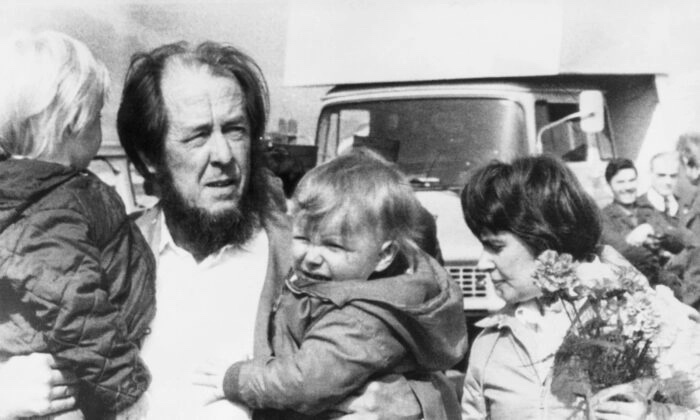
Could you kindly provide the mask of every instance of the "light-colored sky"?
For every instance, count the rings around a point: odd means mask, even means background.
[[[117,142],[115,121],[123,79],[132,53],[153,48],[164,43],[185,40],[192,42],[211,40],[232,43],[245,51],[257,61],[266,76],[271,94],[270,131],[277,128],[279,118],[295,118],[299,122],[299,134],[312,138],[314,134],[314,126],[320,103],[320,97],[327,88],[283,88],[284,54],[289,4],[289,0],[216,0],[194,1],[176,0],[172,1],[120,0],[0,0],[0,38],[16,30],[30,30],[51,29],[64,32],[82,41],[108,66],[112,79],[112,94],[105,106],[103,117],[105,142]]]

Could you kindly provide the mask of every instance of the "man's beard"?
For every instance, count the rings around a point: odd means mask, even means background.
[[[180,245],[192,252],[194,256],[203,258],[218,251],[227,245],[240,247],[250,240],[261,225],[261,220],[265,208],[266,184],[259,173],[254,173],[250,183],[240,198],[238,204],[235,208],[216,214],[212,214],[205,209],[194,206],[187,202],[174,185],[170,171],[166,169],[158,182],[160,190],[160,203],[170,226],[176,225],[181,238],[185,243]]]

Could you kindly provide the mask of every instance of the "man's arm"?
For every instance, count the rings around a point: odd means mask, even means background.
[[[402,375],[392,374],[369,383],[355,394],[336,406],[337,411],[349,413],[340,419],[345,420],[424,419],[460,419],[460,406],[454,384],[447,376],[440,372],[433,372],[417,378],[408,379]]]
[[[350,413],[340,418],[344,420],[362,420],[419,419],[423,417],[420,403],[409,381],[403,375],[392,374],[367,384],[355,394],[349,397],[335,407],[337,411]]]

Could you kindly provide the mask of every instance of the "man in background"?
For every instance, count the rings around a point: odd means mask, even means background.
[[[675,193],[679,178],[680,164],[677,152],[663,152],[653,156],[650,162],[650,173],[651,185],[647,192],[637,198],[637,205],[645,219],[654,225],[656,237],[662,250],[667,253],[667,258],[679,253],[686,247],[695,241],[691,232],[680,226],[679,216],[679,200]]]
[[[651,186],[645,195],[640,197],[641,203],[648,204],[657,211],[671,218],[677,217],[679,205],[675,192],[678,181],[678,177],[680,168],[680,163],[676,153],[672,152],[665,152],[654,155],[650,162]]]

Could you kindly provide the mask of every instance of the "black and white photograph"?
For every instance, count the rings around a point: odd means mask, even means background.
[[[681,0],[0,0],[0,420],[280,420],[325,419],[358,420],[700,420],[700,1]]]

